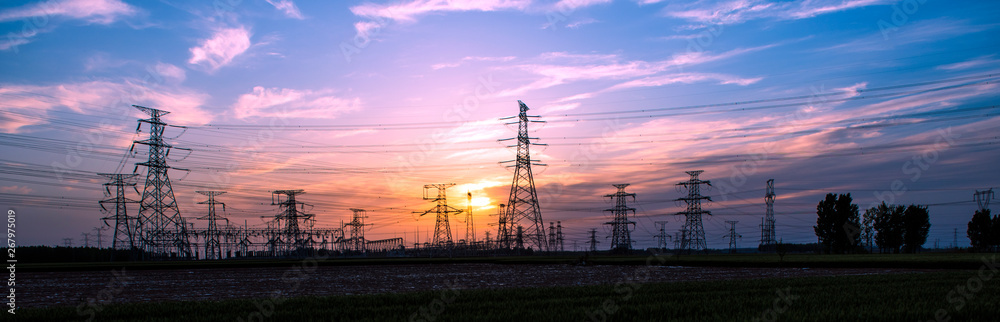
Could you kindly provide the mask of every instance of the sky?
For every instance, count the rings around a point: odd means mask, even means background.
[[[146,146],[131,144],[149,137],[147,124],[137,131],[137,119],[147,117],[132,104],[168,111],[169,175],[181,214],[201,229],[207,209],[198,190],[228,191],[218,198],[230,223],[260,227],[279,210],[271,202],[271,190],[303,189],[306,212],[316,214],[316,227],[337,227],[350,220],[351,208],[367,209],[367,239],[402,237],[409,243],[429,241],[435,220],[418,214],[434,206],[422,198],[425,184],[449,183],[449,205],[467,210],[469,192],[477,238],[496,236],[497,204],[507,203],[513,172],[503,164],[516,154],[502,139],[516,136],[516,126],[501,118],[518,114],[518,99],[545,123],[531,123],[532,157],[544,165],[532,166],[544,223],[561,221],[568,249],[586,247],[590,229],[596,229],[600,248],[609,246],[612,184],[629,183],[636,224],[631,233],[636,248],[655,247],[659,220],[673,236],[681,228],[684,191],[675,184],[688,179],[687,170],[705,170],[700,179],[709,180],[704,227],[709,248],[727,248],[728,220],[735,220],[739,247],[755,247],[759,241],[766,180],[775,179],[776,235],[787,243],[815,243],[816,204],[828,193],[850,193],[862,211],[879,202],[929,205],[931,228],[926,247],[968,245],[965,226],[977,208],[974,191],[1000,188],[998,110],[1000,4],[992,1],[850,0],[781,1],[743,0],[697,1],[617,0],[449,0],[340,1],[246,0],[188,1],[53,0],[2,2],[0,14],[0,203],[16,213],[20,245],[62,245],[66,237],[81,246],[84,234],[104,225],[98,201],[106,198],[101,173],[138,173],[140,191],[145,177]],[[466,238],[465,215],[450,218],[453,240]]]

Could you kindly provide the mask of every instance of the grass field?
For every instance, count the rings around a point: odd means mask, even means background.
[[[383,321],[387,320],[430,321],[467,321],[472,320],[503,321],[658,320],[699,321],[782,320],[797,321],[889,320],[926,321],[935,319],[936,315],[953,320],[996,321],[1000,312],[1000,274],[987,269],[925,273],[697,282],[633,284],[625,282],[615,285],[488,290],[446,290],[396,294],[285,298],[253,300],[232,300],[216,302],[171,302],[110,305],[99,309],[66,307],[18,310],[18,320],[29,321],[83,320],[93,316],[95,321],[258,321],[262,318],[278,321]]]
[[[726,254],[665,256],[663,265],[692,266],[761,267],[818,267],[841,268],[920,268],[943,269],[975,269],[982,265],[982,258],[991,254],[959,253],[924,253],[920,254],[874,254],[840,255],[790,254],[781,259],[775,254]],[[126,268],[130,270],[145,269],[229,268],[238,267],[273,267],[290,266],[300,263],[302,259],[257,259],[253,260],[179,261],[122,262],[60,263],[19,263],[18,268],[27,271],[58,271],[103,270]],[[582,255],[561,256],[485,257],[455,258],[366,258],[348,259],[334,258],[318,260],[318,265],[379,265],[412,264],[475,263],[519,264],[573,264],[581,261]],[[588,256],[587,260],[590,264],[631,265],[644,265],[650,255],[611,256],[605,255]]]

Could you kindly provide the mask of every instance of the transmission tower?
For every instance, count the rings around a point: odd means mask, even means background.
[[[983,212],[989,209],[989,205],[990,201],[994,198],[994,193],[992,188],[982,191],[977,190],[974,194],[974,200],[977,202],[980,212]]]
[[[596,238],[596,234],[597,230],[596,229],[592,229],[588,232],[590,232],[590,238],[589,242],[590,246],[589,251],[592,252],[597,252],[597,248],[596,246],[599,242]]]
[[[85,232],[81,234],[83,236],[84,248],[88,248],[90,247],[89,243],[90,239],[90,233]]]
[[[177,256],[189,258],[191,254],[190,243],[187,234],[187,226],[180,214],[168,176],[168,169],[173,168],[167,165],[167,157],[173,146],[163,141],[163,132],[168,125],[160,119],[170,112],[141,106],[133,105],[133,107],[149,115],[150,119],[139,119],[139,130],[143,122],[150,125],[150,134],[147,140],[134,141],[134,144],[140,144],[149,146],[148,158],[146,162],[136,163],[136,169],[140,166],[145,166],[147,170],[147,177],[142,195],[138,217],[138,230],[142,246],[146,252],[154,256],[163,256],[173,253]]]
[[[283,244],[275,246],[285,246],[285,251],[289,252],[306,248],[308,243],[311,239],[303,236],[299,221],[304,225],[309,225],[310,221],[314,219],[315,214],[308,214],[304,212],[305,203],[300,202],[296,200],[296,196],[306,193],[302,190],[276,190],[272,192],[272,205],[278,205],[280,210],[278,215],[274,216],[276,228],[282,230],[281,237],[274,241]],[[286,196],[282,202],[282,195]],[[284,229],[281,228],[284,222]]]
[[[475,227],[473,223],[472,208],[472,196],[471,192],[467,192],[467,197],[468,197],[467,201],[466,222],[466,239],[469,244],[476,242]]]
[[[526,226],[526,242],[529,246],[541,251],[549,250],[547,243],[544,226],[531,169],[531,165],[545,166],[530,158],[529,147],[533,145],[545,145],[530,142],[538,139],[529,137],[528,132],[528,123],[543,123],[544,121],[534,120],[540,116],[530,116],[526,113],[529,108],[519,100],[519,110],[518,121],[505,124],[518,124],[518,136],[514,138],[503,139],[499,141],[517,140],[517,144],[508,147],[517,147],[516,160],[502,161],[501,163],[515,162],[507,167],[514,167],[514,174],[505,214],[507,218],[506,224],[499,227],[498,236],[501,247],[509,249],[511,245],[510,235],[516,225]],[[512,119],[516,117],[507,117],[500,120]]]
[[[73,245],[73,239],[71,238],[64,238],[63,240],[65,248],[66,247],[72,247]]]
[[[775,198],[774,185],[774,179],[767,180],[767,184],[765,196],[766,210],[765,216],[762,220],[761,229],[761,239],[760,246],[766,247],[775,245],[776,243],[775,223],[773,206]]]
[[[433,243],[438,246],[447,245],[449,246],[453,244],[448,216],[452,214],[459,214],[463,211],[447,205],[446,193],[446,189],[456,184],[454,183],[446,184],[429,184],[424,186],[423,195],[423,199],[432,201],[437,203],[435,207],[423,212],[417,212],[422,216],[431,213],[436,213],[435,229]],[[434,197],[427,192],[431,189],[437,189],[437,193]]]
[[[657,248],[664,251],[667,247],[667,242],[672,236],[665,232],[665,226],[668,221],[655,221],[653,225],[659,226],[658,234],[653,236],[657,239]]]
[[[557,247],[555,222],[550,222],[549,230],[548,235],[548,244],[552,247],[553,251]]]
[[[703,250],[707,249],[704,230],[702,223],[702,214],[712,215],[710,212],[701,208],[701,201],[706,200],[711,201],[711,197],[700,195],[700,186],[704,184],[711,186],[710,181],[704,180],[700,180],[698,177],[704,170],[686,171],[690,176],[690,180],[677,183],[676,185],[685,187],[688,191],[688,196],[676,199],[678,201],[684,201],[687,205],[686,211],[679,212],[675,215],[685,215],[685,220],[680,247],[684,251],[689,252],[693,250]]]
[[[729,252],[734,254],[737,247],[737,241],[736,243],[737,238],[742,238],[742,235],[736,233],[736,228],[735,226],[738,221],[724,221],[732,226],[731,227],[729,234],[725,237],[729,238]]]
[[[221,204],[225,212],[225,204],[214,200],[216,196],[226,193],[225,191],[195,191],[208,197],[208,201],[198,202],[198,204],[208,204],[208,215],[198,218],[200,220],[208,220],[208,226],[205,247],[205,258],[209,260],[218,259],[222,259],[222,249],[220,241],[221,234],[217,222],[222,221],[229,222],[226,218],[217,215],[216,210],[216,205]]]
[[[114,198],[103,199],[99,202],[103,212],[110,215],[102,218],[105,224],[109,226],[108,221],[112,219],[115,223],[112,244],[112,249],[132,249],[136,248],[135,239],[137,232],[134,230],[137,223],[135,217],[131,217],[127,215],[127,209],[126,205],[129,203],[138,203],[139,201],[126,198],[125,193],[125,187],[131,187],[138,193],[135,182],[131,181],[138,175],[134,174],[117,174],[99,173],[98,175],[108,178],[109,182],[104,184],[105,188],[105,195],[109,197],[112,195],[111,186],[115,188]],[[113,213],[104,205],[113,203],[115,205]]]
[[[556,230],[556,242],[558,246],[559,251],[564,251],[564,237],[562,231],[561,221],[557,221]]]
[[[103,248],[102,238],[103,240],[103,235],[102,233],[105,228],[106,227],[95,227],[91,229],[95,232],[94,233],[96,238],[97,246],[98,250]]]
[[[629,225],[635,226],[635,222],[627,220],[629,211],[634,215],[636,209],[627,206],[627,198],[631,196],[634,202],[636,194],[632,193],[626,193],[625,188],[631,184],[613,184],[618,190],[616,193],[603,196],[615,200],[614,208],[604,210],[612,212],[614,219],[604,224],[612,226],[612,235],[611,250],[630,250],[632,243],[630,234]]]
[[[362,253],[366,252],[366,241],[364,236],[365,228],[365,219],[368,217],[364,209],[351,208],[352,213],[352,222],[343,225],[352,227],[350,232],[351,236],[349,241],[351,250]]]

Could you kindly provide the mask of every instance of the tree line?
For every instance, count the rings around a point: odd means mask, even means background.
[[[874,252],[873,245],[881,253],[914,253],[920,250],[926,241],[930,226],[927,206],[915,205],[891,205],[884,202],[877,206],[866,209],[863,216],[860,214],[859,207],[854,203],[850,193],[837,195],[830,193],[817,204],[817,223],[814,230],[824,251],[828,253],[843,253],[867,251]]]
[[[829,193],[817,204],[817,221],[814,230],[825,253],[874,252],[876,247],[880,253],[915,253],[922,249],[926,241],[930,226],[928,207],[912,204],[907,206],[882,203],[868,209],[861,215],[858,207],[853,201],[851,194],[837,194]],[[971,241],[972,251],[1000,251],[1000,215],[990,217],[990,209],[976,210],[968,225],[967,235]]]

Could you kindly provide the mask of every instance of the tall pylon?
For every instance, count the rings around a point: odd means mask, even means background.
[[[433,243],[439,246],[449,246],[453,243],[448,216],[452,214],[459,214],[463,211],[447,205],[446,189],[456,184],[454,183],[448,183],[446,184],[430,184],[424,185],[423,195],[423,199],[436,202],[435,207],[423,212],[416,212],[422,216],[431,213],[436,213],[435,229]],[[427,192],[432,189],[437,189],[436,196]]]
[[[631,184],[613,184],[618,190],[616,193],[603,196],[615,200],[615,207],[604,210],[612,212],[613,220],[604,224],[612,226],[612,240],[610,249],[613,251],[617,250],[622,251],[632,250],[632,242],[629,227],[629,225],[635,226],[635,222],[628,219],[629,212],[635,213],[636,208],[631,208],[627,206],[627,198],[631,196],[634,202],[636,194],[625,192],[625,188]]]
[[[682,230],[683,234],[680,243],[680,247],[682,251],[687,252],[694,250],[703,250],[707,249],[702,221],[702,214],[712,215],[709,211],[701,209],[701,200],[706,200],[711,201],[711,197],[700,195],[700,186],[703,184],[711,186],[710,181],[705,180],[701,180],[697,177],[704,172],[703,170],[685,171],[691,178],[687,181],[679,182],[676,185],[685,187],[688,191],[688,196],[676,199],[678,201],[684,201],[687,206],[686,210],[675,214],[685,216],[685,222]]]
[[[766,212],[761,225],[761,239],[760,246],[764,247],[776,245],[775,221],[773,208],[775,199],[774,183],[774,179],[770,179],[765,183],[767,184],[765,196]]]
[[[168,175],[168,169],[173,168],[167,165],[167,157],[171,149],[189,150],[174,147],[163,140],[164,129],[169,126],[160,119],[170,112],[136,105],[131,106],[149,115],[149,119],[140,119],[138,131],[143,123],[150,124],[149,138],[145,140],[134,141],[134,143],[149,146],[148,161],[136,163],[136,171],[140,165],[147,168],[147,175],[139,209],[137,230],[142,247],[149,255],[156,257],[168,256],[172,254],[178,257],[190,258],[191,254],[190,243],[188,239],[186,222],[181,216]]]
[[[273,217],[277,226],[275,228],[281,230],[281,237],[274,241],[281,243],[274,246],[282,246],[285,248],[277,250],[289,252],[306,248],[311,240],[307,237],[303,236],[300,222],[301,220],[303,225],[308,225],[314,219],[315,215],[304,213],[305,203],[296,200],[296,196],[306,193],[300,189],[296,190],[276,190],[272,191],[272,205],[279,205],[279,213]],[[286,196],[283,201],[281,195]]]
[[[530,142],[537,139],[528,136],[528,123],[544,123],[544,121],[536,120],[539,116],[527,116],[528,106],[519,100],[519,113],[516,117],[518,121],[505,124],[518,124],[518,136],[514,138],[502,139],[498,141],[517,140],[517,144],[508,146],[517,148],[516,160],[502,161],[501,163],[513,162],[514,173],[506,211],[507,221],[505,227],[499,227],[497,239],[501,239],[500,246],[507,249],[511,248],[510,236],[516,225],[524,226],[521,237],[528,236],[521,241],[528,247],[545,252],[550,249],[547,242],[544,225],[531,169],[531,165],[545,166],[530,158],[530,145],[545,145]],[[515,117],[507,117],[500,120],[514,119]]]
[[[992,188],[982,191],[977,190],[974,194],[974,200],[976,201],[980,211],[983,212],[989,209],[989,205],[990,201],[994,198],[994,192]]]
[[[473,222],[472,203],[472,196],[471,192],[467,192],[467,197],[466,224],[466,238],[467,242],[471,244],[476,241],[476,236],[475,227]]]
[[[139,203],[139,201],[130,199],[125,196],[126,187],[132,187],[138,195],[137,184],[133,181],[137,174],[120,174],[98,173],[98,175],[105,177],[110,180],[104,184],[107,197],[114,196],[114,197],[99,201],[103,212],[109,215],[101,218],[107,226],[110,219],[115,221],[112,244],[112,249],[120,249],[131,250],[136,248],[136,243],[135,236],[137,232],[134,229],[137,222],[135,217],[130,217],[127,213],[127,204],[132,203]],[[114,203],[114,211],[109,210],[105,205]],[[111,187],[114,187],[115,193],[111,192]]]
[[[597,245],[599,242],[596,237],[596,235],[597,229],[592,229],[588,232],[590,233],[590,238],[588,243],[590,244],[589,249],[590,252],[597,252]]]
[[[365,219],[368,217],[365,209],[351,208],[352,214],[352,221],[343,225],[347,226],[351,226],[349,243],[350,247],[350,250],[362,253],[366,252],[366,240],[364,236],[365,228]]]
[[[550,222],[548,234],[548,243],[554,250],[556,247],[556,231],[555,222]]]
[[[726,223],[731,225],[730,232],[726,236],[729,240],[729,252],[734,254],[737,247],[737,242],[735,241],[739,238],[742,238],[742,235],[736,233],[736,228],[735,226],[738,221],[725,221]]]
[[[208,200],[197,203],[200,204],[208,204],[208,215],[196,219],[208,221],[208,227],[206,232],[205,255],[205,259],[211,260],[222,259],[222,248],[220,238],[222,234],[217,223],[219,221],[224,221],[228,223],[228,220],[224,217],[217,215],[216,209],[216,205],[222,205],[223,211],[225,211],[225,204],[221,202],[216,201],[215,197],[226,193],[226,191],[195,191],[198,193],[207,196]]]
[[[657,238],[657,248],[664,251],[667,247],[667,240],[673,236],[666,233],[665,226],[667,223],[667,221],[655,221],[653,224],[659,227],[657,235],[654,235],[655,238]]]
[[[556,224],[556,242],[558,246],[558,250],[561,251],[565,251],[564,248],[564,237],[562,231],[561,221],[557,221]]]

